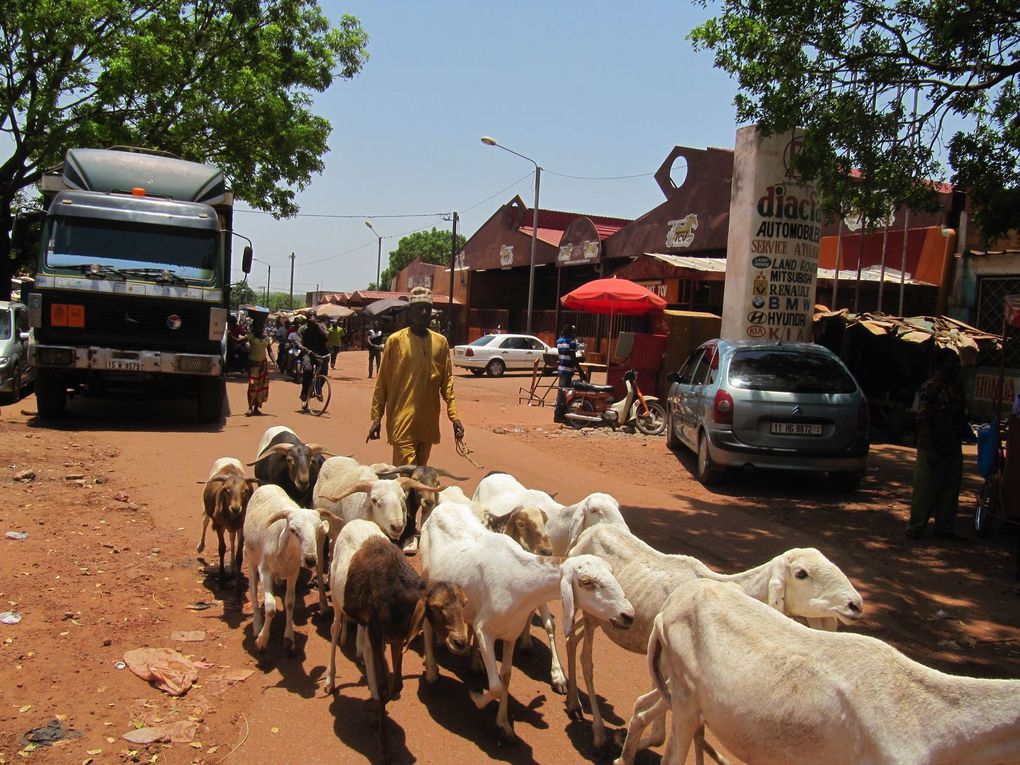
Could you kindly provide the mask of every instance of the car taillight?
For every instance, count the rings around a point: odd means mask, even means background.
[[[867,401],[863,400],[859,405],[857,423],[857,427],[860,432],[867,433],[870,428],[870,408]]]
[[[729,393],[722,389],[718,389],[716,393],[713,404],[713,420],[719,424],[732,424],[734,404],[733,399]]]
[[[464,355],[467,357],[473,357],[474,353],[472,348],[469,347],[465,349]]]

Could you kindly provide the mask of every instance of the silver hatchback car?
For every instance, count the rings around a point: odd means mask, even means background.
[[[837,488],[853,491],[865,475],[869,446],[869,405],[858,383],[840,359],[821,345],[795,343],[782,344],[716,339],[702,344],[685,362],[679,371],[667,375],[671,383],[667,403],[667,444],[671,449],[683,444],[697,454],[697,478],[706,485],[717,479],[722,469],[735,467],[826,472]]]
[[[35,379],[35,367],[30,363],[28,342],[30,332],[27,306],[19,302],[0,301],[0,399],[4,403],[10,404],[18,401],[25,386]]]

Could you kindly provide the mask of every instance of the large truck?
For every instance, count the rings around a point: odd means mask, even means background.
[[[44,175],[40,183],[44,206],[35,284],[27,298],[32,332],[30,356],[37,369],[36,393],[40,418],[57,418],[64,414],[69,393],[114,397],[140,394],[162,397],[194,396],[200,421],[218,422],[224,414],[225,327],[229,304],[233,196],[220,169],[155,152],[119,147],[110,149],[75,148],[67,151],[63,165]],[[248,273],[253,252],[245,246],[242,270]]]

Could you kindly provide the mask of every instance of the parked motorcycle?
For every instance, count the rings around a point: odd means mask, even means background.
[[[619,401],[613,402],[612,386],[592,384],[578,381],[566,392],[567,411],[564,415],[569,425],[576,428],[606,425],[617,428],[623,425],[631,425],[644,435],[659,435],[664,432],[666,420],[664,407],[655,396],[644,396],[636,382],[636,371],[630,368],[623,377],[627,395]]]

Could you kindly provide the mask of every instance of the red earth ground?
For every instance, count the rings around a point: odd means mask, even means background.
[[[283,619],[278,615],[266,655],[254,654],[249,603],[216,584],[214,535],[202,557],[194,553],[201,526],[201,481],[216,457],[233,455],[250,462],[264,428],[285,423],[305,439],[369,463],[391,458],[385,442],[365,443],[371,388],[364,353],[346,353],[333,374],[333,402],[321,419],[298,413],[297,386],[275,379],[264,417],[245,417],[245,383],[239,377],[227,383],[232,413],[221,428],[196,425],[190,403],[71,400],[66,422],[44,425],[36,419],[34,397],[4,408],[0,417],[0,531],[27,531],[25,540],[0,539],[0,610],[21,613],[21,623],[0,626],[0,763],[281,763],[378,761],[367,689],[349,647],[338,661],[338,694],[327,697],[322,690],[329,649],[329,615],[319,615],[314,589],[302,588],[295,614],[297,653],[289,658],[282,648]],[[551,409],[518,403],[530,377],[477,378],[457,372],[457,395],[477,469],[454,451],[448,422],[431,463],[469,477],[462,485],[469,495],[488,470],[503,470],[570,503],[597,489],[617,496],[632,530],[659,550],[691,554],[723,572],[747,569],[792,546],[816,546],[843,568],[864,596],[866,617],[853,630],[882,638],[917,660],[945,671],[987,677],[1020,677],[1020,600],[1013,591],[1014,535],[1006,528],[970,545],[903,538],[914,449],[892,445],[874,445],[869,476],[857,495],[840,495],[815,476],[738,475],[710,491],[691,478],[691,455],[669,453],[663,439],[600,430],[570,431],[551,424]],[[404,694],[388,705],[390,748],[394,763],[537,763],[610,762],[614,753],[594,752],[589,721],[572,722],[548,684],[549,650],[539,628],[532,654],[516,653],[510,707],[519,743],[497,744],[494,705],[476,711],[467,691],[483,684],[463,660],[443,656],[441,679],[431,688],[421,682],[420,641],[404,657]],[[595,651],[595,680],[610,727],[624,727],[634,699],[649,686],[643,657],[622,651],[600,634]],[[156,690],[117,664],[130,648],[167,646],[213,666],[199,670],[198,684],[178,699]],[[119,737],[139,726],[196,720],[196,738],[190,743],[132,745]],[[20,737],[55,718],[82,735],[52,747],[26,748]],[[976,489],[973,447],[969,447],[958,528],[966,532]],[[172,631],[205,631],[198,643],[171,640]],[[658,753],[646,752],[638,762],[658,763]]]

